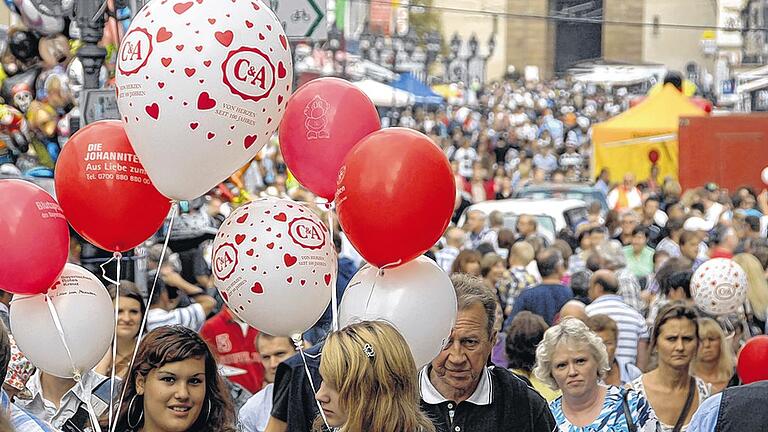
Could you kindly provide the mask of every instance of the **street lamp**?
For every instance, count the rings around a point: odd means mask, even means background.
[[[328,46],[332,53],[332,61],[334,76],[336,72],[336,56],[338,52],[341,48],[342,41],[341,40],[342,35],[335,22],[334,21],[331,28],[328,32]]]
[[[428,75],[430,66],[437,58],[437,56],[441,50],[442,39],[439,33],[432,31],[427,33],[425,38],[426,40],[426,56],[424,68],[425,70],[425,79]]]
[[[367,20],[364,23],[363,31],[361,33],[359,38],[360,42],[360,50],[362,58],[370,58],[370,50],[372,49],[374,42],[374,37],[371,33],[369,23]]]

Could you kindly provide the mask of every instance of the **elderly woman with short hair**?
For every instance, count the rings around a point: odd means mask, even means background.
[[[600,384],[610,367],[607,351],[601,339],[580,320],[573,318],[567,318],[559,324],[547,330],[536,351],[537,363],[533,373],[550,388],[562,391],[563,395],[549,404],[550,408],[558,424],[558,430],[562,432],[572,432],[614,430],[648,432],[656,431],[657,425],[656,415],[646,399],[636,392]]]

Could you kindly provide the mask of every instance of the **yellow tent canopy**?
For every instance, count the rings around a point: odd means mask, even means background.
[[[659,180],[667,176],[678,179],[678,149],[677,134],[680,116],[705,116],[705,112],[691,102],[671,84],[667,84],[661,91],[652,95],[635,107],[607,121],[595,125],[592,130],[593,156],[592,170],[595,177],[603,168],[609,169],[611,182],[620,182],[626,173],[633,173],[640,182],[649,178],[653,159],[659,170]]]

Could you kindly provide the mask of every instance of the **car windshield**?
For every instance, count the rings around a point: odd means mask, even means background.
[[[556,198],[561,199],[575,199],[584,201],[588,206],[591,202],[598,201],[604,208],[604,199],[601,199],[601,193],[598,191],[563,190],[529,190],[523,189],[519,194],[519,198],[544,199]]]

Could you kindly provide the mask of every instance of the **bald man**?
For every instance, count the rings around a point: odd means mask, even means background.
[[[649,353],[648,349],[650,334],[645,319],[638,311],[626,304],[624,300],[618,293],[619,283],[613,271],[601,269],[595,272],[591,278],[588,293],[592,303],[586,307],[587,316],[593,316],[599,314],[607,315],[615,320],[618,328],[618,340],[616,352],[616,356],[620,361],[636,365],[643,371],[647,365]]]
[[[570,300],[560,309],[559,316],[559,322],[568,317],[573,317],[578,319],[586,323],[589,317],[586,312],[586,305],[580,301],[576,300]]]

